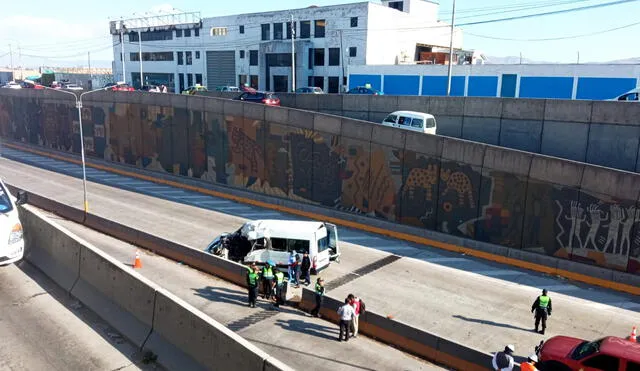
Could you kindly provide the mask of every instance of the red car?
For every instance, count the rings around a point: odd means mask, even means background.
[[[540,362],[536,366],[542,371],[640,371],[640,344],[617,337],[610,336],[591,342],[575,338],[563,336],[555,336],[543,343],[537,350]]]
[[[135,91],[135,89],[131,86],[125,83],[110,83],[104,86],[105,89],[113,91]]]
[[[269,92],[262,92],[256,91],[252,92],[246,91],[240,95],[233,99],[247,102],[258,103],[273,106],[280,106],[280,100],[276,94]]]
[[[40,89],[44,89],[45,87],[42,85],[41,85],[29,80],[26,80],[21,83],[21,87],[24,88]]]

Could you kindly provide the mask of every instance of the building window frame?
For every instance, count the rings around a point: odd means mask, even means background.
[[[185,64],[188,65],[192,65],[193,63],[193,56],[192,58],[193,53],[190,51],[186,51],[185,54]]]
[[[350,22],[350,27],[353,28],[358,27],[358,17],[351,17]]]
[[[261,39],[262,41],[266,41],[270,40],[271,26],[270,28],[271,25],[267,23],[268,24],[261,24]]]
[[[340,48],[329,48],[328,54],[329,54],[328,62],[328,66],[340,66]]]
[[[258,54],[258,50],[250,50],[249,53],[249,65],[252,66],[258,66],[259,62],[258,60],[259,58]]]
[[[316,66],[324,66],[325,64],[325,59],[326,55],[325,50],[324,48],[314,48],[313,57],[313,65]]]
[[[353,47],[349,47],[349,57],[357,57],[357,47],[351,46]]]
[[[179,65],[183,65],[184,63],[184,56],[182,51],[178,51],[177,54],[177,64]]]
[[[300,21],[300,39],[309,39],[311,36],[311,22],[310,20],[306,20],[304,21]]]
[[[283,23],[274,23],[273,26],[273,39],[276,40],[283,40],[284,33],[283,30]]]
[[[240,59],[244,59],[245,57],[245,50],[239,50],[239,57]]]
[[[314,38],[324,38],[326,33],[326,20],[324,19],[314,20]]]

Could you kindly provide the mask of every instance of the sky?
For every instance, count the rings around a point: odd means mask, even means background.
[[[358,2],[351,0],[280,0],[274,1],[254,0],[232,1],[214,0],[210,1],[184,0],[172,3],[168,0],[116,0],[106,1],[84,0],[66,0],[53,3],[49,0],[3,1],[0,17],[0,66],[8,66],[10,62],[9,50],[13,52],[13,64],[26,66],[53,65],[72,62],[79,66],[87,65],[87,52],[90,51],[94,66],[110,67],[112,56],[112,41],[109,34],[109,21],[178,8],[181,12],[200,11],[203,18],[207,17],[254,12],[306,7],[312,5],[322,6]],[[565,63],[581,62],[601,62],[636,57],[640,57],[640,24],[624,27],[640,21],[640,0],[613,6],[534,18],[464,26],[464,48],[479,50],[487,55],[496,57],[519,56],[530,60]],[[616,0],[456,0],[456,24],[461,24],[604,3]],[[439,19],[451,22],[452,0],[440,0]],[[609,33],[601,31],[625,27]],[[552,38],[561,40],[539,40]],[[591,36],[575,37],[587,34]]]

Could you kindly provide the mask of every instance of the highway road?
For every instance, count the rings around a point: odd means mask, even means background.
[[[35,267],[25,262],[21,262],[16,265],[0,266],[0,340],[0,370],[36,371],[47,370],[122,370],[126,371],[141,370],[156,370],[161,368],[156,365],[143,365],[142,358],[135,346],[129,343],[93,313],[69,297],[66,293]]]
[[[560,334],[591,339],[606,335],[627,336],[633,325],[640,323],[640,301],[637,297],[466,256],[359,231],[340,228],[343,256],[340,264],[334,264],[322,273],[327,281],[331,295],[343,297],[350,292],[357,294],[365,300],[367,307],[381,313],[393,315],[398,320],[488,352],[503,348],[506,343],[515,343],[517,355],[526,356],[541,339]],[[219,233],[236,230],[245,220],[270,218],[299,219],[289,215],[102,171],[90,169],[89,197],[91,212],[200,249]],[[78,165],[4,148],[0,172],[7,182],[82,209],[81,169]],[[543,287],[549,289],[554,302],[554,309],[546,337],[532,332],[533,322],[530,305]],[[387,259],[392,254],[400,259]]]

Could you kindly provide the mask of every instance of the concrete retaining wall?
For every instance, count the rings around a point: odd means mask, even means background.
[[[283,106],[326,113],[380,123],[388,113],[398,110],[410,110],[435,114],[438,124],[438,134],[578,161],[634,172],[640,172],[640,105],[621,102],[571,100],[458,97],[402,96],[323,95],[278,93]],[[233,98],[237,93],[208,92],[204,94],[212,97]]]
[[[292,370],[190,305],[176,297],[50,220],[32,206],[27,205],[19,208],[20,216],[25,231],[26,259],[40,269],[70,294],[96,313],[141,349],[149,350],[158,355],[158,362],[169,369],[184,370]],[[80,211],[34,194],[29,194],[31,204],[38,204],[62,215],[76,215]],[[139,237],[138,231],[122,229],[118,234],[133,244]],[[101,223],[107,231],[113,232],[113,228]],[[170,241],[161,241],[164,245],[171,246]]]

